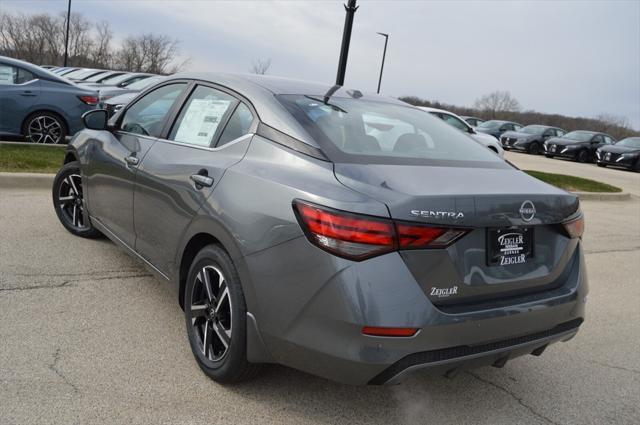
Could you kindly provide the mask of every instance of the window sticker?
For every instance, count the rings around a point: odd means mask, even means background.
[[[200,99],[192,99],[179,126],[177,133],[175,137],[175,141],[202,146],[208,146],[210,143],[219,125],[221,120],[232,102],[228,100]]]

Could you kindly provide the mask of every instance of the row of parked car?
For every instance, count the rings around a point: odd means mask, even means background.
[[[640,172],[640,137],[630,137],[617,141],[611,136],[607,134],[593,131],[579,130],[568,132],[560,128],[543,125],[532,125],[524,126],[515,122],[500,120],[492,120],[484,121],[480,118],[464,116],[459,117],[450,112],[431,108],[425,108],[436,112],[440,117],[464,130],[460,125],[456,125],[455,121],[463,121],[474,130],[476,140],[480,134],[491,135],[495,140],[500,142],[500,147],[505,150],[511,150],[524,152],[535,155],[543,153],[547,158],[568,158],[582,163],[593,162],[602,167],[610,166],[621,167]],[[489,142],[484,141],[485,145],[492,146]]]
[[[84,127],[81,118],[84,113],[92,109],[107,107],[107,102],[117,97],[126,96],[115,104],[129,101],[134,95],[164,77],[147,73],[133,73],[121,71],[68,67],[40,66],[0,55],[0,138],[8,138],[23,137],[28,141],[36,143],[63,143],[68,135],[72,135]]]

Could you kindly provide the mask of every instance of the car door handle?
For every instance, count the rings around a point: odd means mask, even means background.
[[[22,96],[29,97],[31,97],[38,96],[30,91],[25,91],[19,94]]]
[[[126,162],[129,166],[137,166],[139,163],[139,159],[136,157],[132,155],[131,155],[124,158]]]
[[[214,180],[213,178],[206,175],[200,174],[194,174],[190,176],[190,179],[194,182],[197,189],[200,189],[204,187],[210,187],[214,184]]]

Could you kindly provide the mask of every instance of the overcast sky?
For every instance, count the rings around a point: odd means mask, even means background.
[[[345,85],[365,91],[375,91],[384,41],[376,32],[386,32],[390,36],[381,92],[393,96],[412,95],[462,106],[471,106],[476,98],[494,90],[509,90],[525,108],[550,113],[592,117],[602,112],[626,116],[636,129],[640,129],[640,1],[371,1],[361,0],[356,14]],[[94,21],[107,20],[118,37],[152,31],[180,39],[183,55],[192,58],[188,70],[214,70],[248,72],[253,59],[272,58],[269,74],[331,82],[335,80],[344,16],[343,1],[239,1],[189,0],[173,1],[151,0],[73,0],[71,9]],[[31,13],[66,11],[67,0],[0,0],[0,11]]]

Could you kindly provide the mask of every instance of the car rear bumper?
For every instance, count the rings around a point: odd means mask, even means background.
[[[578,318],[558,325],[550,329],[507,339],[473,346],[465,345],[444,349],[415,353],[404,358],[390,366],[372,379],[367,383],[375,385],[396,383],[401,381],[403,377],[414,371],[421,370],[432,374],[452,376],[462,370],[486,366],[503,367],[508,361],[520,356],[528,354],[539,356],[551,344],[562,341],[567,341],[576,335],[584,319]]]
[[[434,306],[406,267],[400,255],[393,253],[354,264],[320,252],[303,238],[299,238],[244,258],[240,277],[252,287],[246,289],[248,308],[256,319],[258,333],[270,360],[310,373],[340,382],[354,385],[394,383],[415,369],[427,369],[435,373],[444,373],[480,365],[499,364],[518,356],[538,351],[552,343],[569,339],[578,331],[577,324],[583,320],[588,286],[580,244],[572,255],[575,261],[560,287],[543,292],[527,294],[510,299],[458,306]],[[421,329],[412,337],[382,337],[362,335],[362,326],[411,327]],[[328,279],[322,276],[331,262],[335,266]]]

